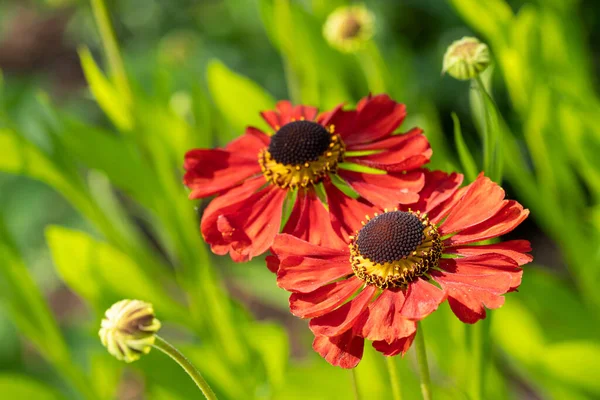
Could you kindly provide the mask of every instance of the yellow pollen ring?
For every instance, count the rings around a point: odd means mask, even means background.
[[[296,165],[279,163],[273,158],[266,147],[259,152],[258,159],[263,175],[268,182],[285,189],[294,189],[298,187],[306,187],[319,182],[331,172],[336,172],[338,164],[343,161],[345,146],[338,134],[334,134],[333,125],[329,125],[328,130],[331,134],[329,148],[315,161],[309,161]]]
[[[394,288],[406,288],[409,283],[413,281],[418,277],[423,275],[430,269],[437,266],[443,251],[443,247],[441,238],[436,226],[430,222],[427,216],[418,212],[408,211],[420,219],[424,226],[424,239],[410,255],[404,258],[390,262],[382,263],[374,262],[360,254],[356,241],[359,231],[355,232],[351,239],[349,246],[350,250],[350,261],[354,272],[357,277],[369,284],[374,285],[381,289]]]

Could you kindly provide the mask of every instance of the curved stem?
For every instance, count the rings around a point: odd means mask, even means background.
[[[351,371],[351,376],[353,389],[354,397],[355,400],[360,400],[360,393],[358,387],[356,372],[356,370],[354,367]]]
[[[173,346],[156,334],[154,346],[169,356],[179,364],[193,380],[204,395],[207,400],[217,400],[217,397],[201,374],[189,360]]]
[[[386,356],[386,362],[390,378],[392,388],[393,398],[395,400],[401,400],[402,397],[399,383],[399,379],[395,362],[395,358]]]
[[[422,325],[419,321],[417,330],[416,341],[416,350],[419,369],[421,381],[421,387],[422,395],[424,400],[432,400],[431,388],[431,384],[428,365],[426,352],[425,345],[424,334]]]

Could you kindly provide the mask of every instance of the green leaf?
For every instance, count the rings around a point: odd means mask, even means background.
[[[460,122],[457,115],[454,113],[451,114],[454,124],[454,132],[455,142],[461,164],[467,178],[471,182],[476,179],[478,173],[476,164],[463,138],[461,130]]]
[[[126,298],[138,299],[150,302],[154,305],[159,317],[173,318],[179,321],[189,321],[184,310],[170,298],[163,288],[149,278],[144,269],[125,254],[108,244],[94,239],[86,233],[72,230],[57,226],[52,226],[46,229],[47,240],[57,272],[64,282],[74,291],[93,305],[96,311],[100,314],[116,301]]]
[[[265,129],[269,128],[259,114],[262,111],[273,109],[275,105],[275,100],[263,89],[257,84],[248,78],[235,73],[218,60],[212,60],[207,67],[207,78],[211,95],[218,109],[230,124],[235,133],[221,138],[225,143],[242,134],[247,126],[254,126]]]
[[[274,387],[278,387],[284,383],[289,356],[289,348],[287,336],[284,329],[280,325],[265,323],[253,323],[245,331],[247,334],[248,342],[261,357],[266,370],[269,381]]]
[[[336,174],[332,174],[330,175],[331,181],[340,191],[341,191],[347,196],[356,199],[360,197],[360,194],[359,194],[344,180]]]
[[[569,341],[550,346],[541,354],[541,364],[546,367],[547,372],[553,376],[553,379],[557,379],[571,384],[594,393],[600,396],[600,381],[597,374],[600,370],[600,346],[598,343],[583,341]]]
[[[60,400],[62,397],[55,390],[50,387],[24,375],[8,374],[0,374],[0,392],[5,399],[24,399],[47,400]]]
[[[102,72],[94,60],[88,48],[84,47],[79,50],[79,54],[82,68],[91,91],[100,107],[117,127],[123,131],[130,131],[133,127],[133,120],[128,103],[121,95],[120,91],[115,88]]]

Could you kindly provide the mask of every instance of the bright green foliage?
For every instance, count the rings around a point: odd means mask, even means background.
[[[35,3],[35,14],[53,12],[71,14],[66,42],[76,44],[47,65],[40,56],[42,77],[4,62],[0,80],[0,308],[3,312],[0,353],[0,397],[10,399],[110,399],[137,390],[150,400],[195,399],[196,389],[186,374],[155,351],[128,367],[108,356],[96,336],[104,309],[122,298],[137,298],[152,303],[165,332],[199,369],[221,399],[314,399],[353,398],[351,373],[332,367],[311,350],[312,335],[304,323],[289,315],[287,298],[260,256],[243,266],[211,255],[198,230],[198,211],[182,182],[184,153],[193,148],[223,146],[243,133],[248,125],[271,130],[258,114],[283,99],[327,109],[343,103],[353,107],[362,96],[383,91],[407,105],[408,114],[401,130],[423,127],[434,149],[430,168],[461,171],[469,182],[482,170],[532,212],[528,224],[515,236],[532,240],[536,264],[526,266],[520,291],[508,294],[503,308],[489,312],[485,325],[468,326],[458,321],[446,304],[423,322],[435,399],[467,399],[480,390],[479,397],[494,400],[518,398],[530,392],[543,399],[594,399],[600,397],[600,156],[600,100],[596,78],[598,45],[592,22],[600,13],[594,2],[550,1],[461,0],[412,2],[366,1],[375,18],[375,34],[357,53],[344,54],[331,47],[321,34],[328,14],[348,1],[273,0],[204,2],[185,0],[180,2],[123,0],[82,2],[54,0]],[[476,36],[491,50],[492,65],[473,82],[459,82],[438,75],[446,45],[465,35]],[[392,398],[385,360],[368,345],[355,377],[363,399]],[[420,389],[414,350],[395,360],[404,399],[419,398]],[[17,0],[0,3],[0,26],[9,38],[12,24],[19,26]],[[480,356],[485,366],[474,379],[474,343],[477,329],[490,332]],[[86,82],[48,72],[69,60],[70,53]],[[358,195],[338,179],[333,182],[350,196]],[[342,162],[340,168],[362,171],[367,168]],[[65,89],[71,79],[83,89]],[[61,8],[70,3],[73,13]]]

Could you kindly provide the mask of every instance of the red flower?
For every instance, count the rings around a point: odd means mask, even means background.
[[[452,310],[462,322],[473,323],[485,317],[485,308],[499,308],[504,302],[503,294],[514,290],[520,285],[522,272],[520,266],[531,261],[529,241],[513,240],[501,243],[472,245],[478,242],[498,237],[511,231],[527,217],[528,211],[515,201],[504,199],[505,193],[501,187],[481,175],[472,184],[459,189],[463,176],[436,171],[426,173],[426,180],[418,201],[390,211],[381,211],[359,200],[338,201],[342,195],[333,185],[326,185],[332,219],[331,228],[347,240],[317,245],[287,234],[278,235],[272,247],[271,268],[277,270],[279,286],[291,292],[290,311],[298,317],[311,319],[309,326],[316,336],[312,347],[332,364],[347,368],[355,367],[361,359],[364,339],[371,340],[375,349],[386,355],[404,354],[411,345],[416,329],[415,322],[426,317],[447,299]]]
[[[266,133],[249,126],[245,134],[222,149],[194,149],[186,154],[184,183],[191,189],[190,198],[194,199],[217,196],[207,207],[201,220],[201,232],[214,253],[222,255],[229,253],[234,261],[246,261],[266,251],[281,228],[284,201],[295,198],[292,217],[282,230],[308,240],[310,236],[320,236],[316,243],[329,244],[334,236],[327,234],[323,225],[324,216],[313,186],[330,180],[331,175],[335,174],[372,204],[384,207],[417,201],[418,193],[424,184],[424,174],[420,167],[429,161],[431,149],[421,130],[416,128],[404,134],[394,134],[406,115],[405,106],[395,102],[385,94],[361,99],[356,110],[346,111],[340,107],[317,116],[317,108],[305,106],[293,106],[287,101],[278,102],[276,111],[266,111],[261,114],[274,131]],[[358,166],[367,167],[368,172],[355,172]],[[340,201],[345,201],[345,196],[339,195]],[[287,196],[291,192],[298,196]]]

